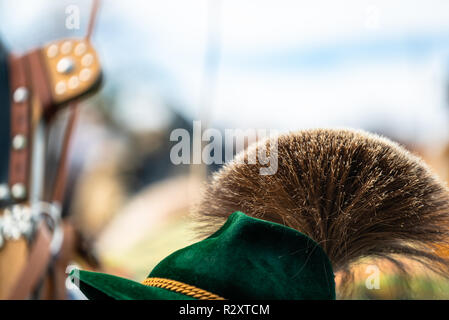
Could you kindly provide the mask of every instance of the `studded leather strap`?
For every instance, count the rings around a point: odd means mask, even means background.
[[[11,114],[11,136],[12,142],[10,159],[9,182],[14,203],[28,202],[31,155],[32,127],[35,119],[31,119],[36,111],[35,102],[39,107],[44,118],[48,123],[61,106],[74,101],[98,88],[101,78],[101,71],[95,51],[87,40],[64,40],[30,52],[22,57],[10,56]],[[51,258],[49,251],[50,239],[46,225],[41,225],[29,250],[29,256],[24,266],[18,281],[14,285],[9,297],[16,299],[23,299],[29,297],[32,289],[35,288],[36,282],[46,271]],[[66,156],[69,145],[73,124],[69,123],[63,143],[60,168],[58,169],[55,186],[50,202],[63,203],[66,174]],[[56,272],[53,276],[54,280],[54,298],[64,298],[63,286],[65,277],[64,268],[72,251],[69,244],[63,245],[62,250],[56,260]],[[71,238],[64,236],[64,243],[69,243]]]
[[[30,100],[31,94],[30,85],[27,81],[27,66],[26,57],[20,57],[10,56],[10,77],[11,99],[11,142],[9,182],[11,191],[11,195],[15,201],[23,201],[27,199],[28,194],[27,190],[28,186],[30,159],[30,154],[29,150],[31,115]]]

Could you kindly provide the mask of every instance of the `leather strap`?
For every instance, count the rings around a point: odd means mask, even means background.
[[[22,87],[28,91],[28,97],[23,101],[13,101],[12,108],[12,135],[23,134],[30,142],[31,112],[31,95],[36,96],[45,115],[50,117],[55,110],[48,80],[39,50],[34,50],[22,58],[11,57],[11,72],[13,76],[11,80],[12,96],[16,89]],[[51,240],[47,226],[43,224],[38,230],[30,252],[28,260],[10,294],[10,299],[25,299],[31,296],[32,290],[38,285],[38,281],[45,275],[51,262],[50,245]],[[59,254],[53,262],[50,276],[51,294],[50,299],[65,299],[65,269],[71,257],[74,247],[74,231],[68,224],[64,223],[65,230],[63,244]],[[67,162],[71,139],[78,115],[78,109],[75,102],[70,105],[71,110],[62,145],[58,168],[50,202],[56,202],[62,205],[64,198],[67,175]],[[30,159],[30,147],[28,142],[25,148],[18,150],[13,150],[10,161],[12,167],[10,180],[11,186],[16,183],[22,183],[28,190],[28,183]],[[26,83],[27,78],[31,80],[31,83]]]
[[[49,265],[47,277],[41,281],[38,286],[38,290],[34,289],[33,299],[54,300],[60,300],[67,299],[66,281],[67,277],[66,269],[68,265],[73,257],[77,239],[76,240],[76,235],[73,227],[69,221],[63,221],[62,226],[64,235],[64,239],[59,253],[53,261]]]
[[[72,259],[75,248],[76,237],[74,228],[68,221],[64,221],[63,224],[64,236],[64,240],[60,252],[55,262],[52,277],[53,287],[51,299],[61,300],[63,299],[67,299],[66,280],[67,278],[66,269]]]
[[[57,111],[52,108],[52,100],[51,89],[49,85],[49,79],[44,63],[41,50],[39,49],[35,49],[26,55],[29,64],[30,70],[30,76],[31,82],[33,89],[33,94],[37,96],[40,102],[42,108],[45,115],[50,115]]]
[[[10,158],[10,175],[9,179],[10,187],[13,188],[17,184],[21,184],[25,189],[25,196],[15,200],[26,201],[28,198],[28,194],[30,170],[31,130],[32,119],[31,100],[32,96],[37,97],[39,102],[39,106],[44,112],[48,112],[52,104],[48,81],[40,54],[40,50],[34,50],[27,55],[20,57],[10,56],[10,78],[12,103],[11,108],[11,131],[12,139],[19,134],[26,138],[25,143],[22,148],[12,148]],[[42,277],[46,274],[51,258],[50,248],[51,236],[47,226],[43,222],[38,228],[35,238],[29,251],[28,259],[19,276],[9,296],[10,299],[27,299]],[[16,90],[22,90],[19,95]]]
[[[22,270],[26,264],[28,260],[29,249],[27,243],[25,239],[20,239],[16,241],[7,241],[1,249],[0,252],[0,299],[7,299],[15,285],[19,281]]]
[[[41,223],[39,227],[28,257],[26,264],[19,276],[7,299],[16,300],[23,300],[29,298],[31,294],[45,274],[52,258],[50,250],[51,235],[45,223]],[[66,268],[72,258],[75,247],[76,235],[73,227],[68,221],[64,221],[62,227],[63,227],[64,239],[59,253],[54,262],[53,268],[50,280],[51,290],[51,294],[44,297],[47,299],[54,299],[59,300],[66,299],[66,291],[65,286],[66,276]]]
[[[10,76],[11,98],[11,141],[19,135],[25,138],[24,145],[20,148],[12,148],[10,153],[9,182],[11,188],[21,185],[24,189],[24,193],[19,200],[27,200],[28,181],[29,177],[30,153],[29,148],[31,115],[30,104],[31,92],[29,83],[27,81],[27,74],[26,57],[20,57],[10,56]]]
[[[51,257],[50,249],[51,235],[45,223],[41,223],[38,229],[34,240],[31,249],[26,266],[23,268],[18,280],[8,298],[12,300],[20,300],[27,299],[30,295],[31,292],[38,282],[45,274],[49,262]]]
[[[69,118],[65,130],[64,137],[62,142],[61,149],[57,171],[53,187],[52,198],[52,202],[56,202],[63,205],[63,201],[65,196],[65,192],[67,181],[68,168],[69,164],[68,162],[71,143],[74,132],[79,115],[80,110],[76,102],[74,102],[69,105],[70,111]]]
[[[28,194],[30,171],[30,152],[32,113],[30,103],[32,97],[39,102],[43,114],[48,121],[57,110],[56,106],[68,102],[85,94],[99,85],[101,77],[101,71],[94,50],[90,47],[89,38],[92,32],[100,0],[94,0],[87,34],[84,43],[76,42],[79,46],[75,52],[76,56],[83,55],[73,60],[75,56],[70,57],[66,62],[80,61],[82,68],[77,75],[71,73],[70,68],[60,70],[58,64],[62,62],[61,56],[57,57],[60,44],[64,46],[65,55],[71,49],[72,43],[68,41],[63,43],[53,44],[45,48],[45,53],[40,49],[34,50],[20,58],[14,56],[10,58],[10,80],[12,101],[11,106],[11,139],[21,134],[18,144],[14,144],[10,155],[9,182],[15,202],[28,201]],[[50,279],[52,279],[53,291],[51,298],[61,299],[65,298],[65,269],[75,248],[75,231],[69,223],[63,222],[64,236],[62,246],[56,258],[50,253],[51,236],[46,223],[40,223],[30,250],[29,258],[9,296],[10,299],[25,299],[30,297],[32,291],[38,284],[40,279],[46,275],[52,259]],[[67,176],[67,160],[71,137],[78,113],[76,104],[73,104],[63,143],[60,161],[52,196],[51,202],[57,202],[62,205]],[[21,186],[24,192],[13,192],[21,189],[13,186]],[[86,48],[91,52],[85,52]]]

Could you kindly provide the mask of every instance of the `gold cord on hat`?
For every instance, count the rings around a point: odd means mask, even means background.
[[[169,279],[152,277],[145,279],[142,283],[143,285],[161,288],[165,289],[186,295],[197,299],[204,300],[225,300],[225,299],[217,295],[202,289],[177,281]]]

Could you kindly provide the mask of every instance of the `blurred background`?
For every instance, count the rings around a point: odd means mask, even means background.
[[[354,0],[305,2],[281,0],[235,1],[206,0],[180,1],[109,0],[102,2],[92,40],[100,56],[104,73],[104,83],[100,93],[84,102],[71,154],[71,180],[68,206],[76,223],[91,243],[104,271],[142,281],[161,258],[195,241],[189,213],[208,177],[219,165],[206,166],[206,176],[200,165],[175,165],[170,162],[170,133],[176,128],[192,129],[192,120],[203,120],[203,125],[221,130],[230,129],[264,128],[284,131],[321,127],[347,127],[363,129],[390,137],[425,159],[443,179],[449,179],[449,2],[444,0],[412,1]],[[0,0],[0,38],[10,51],[20,53],[55,39],[84,36],[91,9],[91,1]],[[403,287],[395,275],[383,268],[381,290],[367,290],[362,279],[351,298],[449,298],[449,283],[423,273],[412,281],[413,290]],[[74,5],[80,10],[80,27],[74,29],[66,28],[67,8]]]

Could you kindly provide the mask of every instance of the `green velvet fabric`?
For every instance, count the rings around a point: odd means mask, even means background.
[[[195,300],[194,298],[168,290],[160,288],[147,286],[137,282],[107,274],[101,273],[78,270],[73,270],[70,275],[73,283],[77,284],[88,299],[103,300],[180,300]]]
[[[227,299],[335,299],[335,285],[332,267],[328,258],[320,246],[307,236],[295,230],[282,225],[250,217],[240,212],[234,212],[221,229],[206,239],[175,252],[164,259],[150,272],[149,277],[161,277],[183,282],[217,294]],[[81,288],[89,298],[101,298],[100,292],[114,299],[179,299],[180,294],[174,296],[164,292],[169,290],[146,287],[135,282],[111,276],[80,271]],[[98,290],[92,293],[92,289]]]

